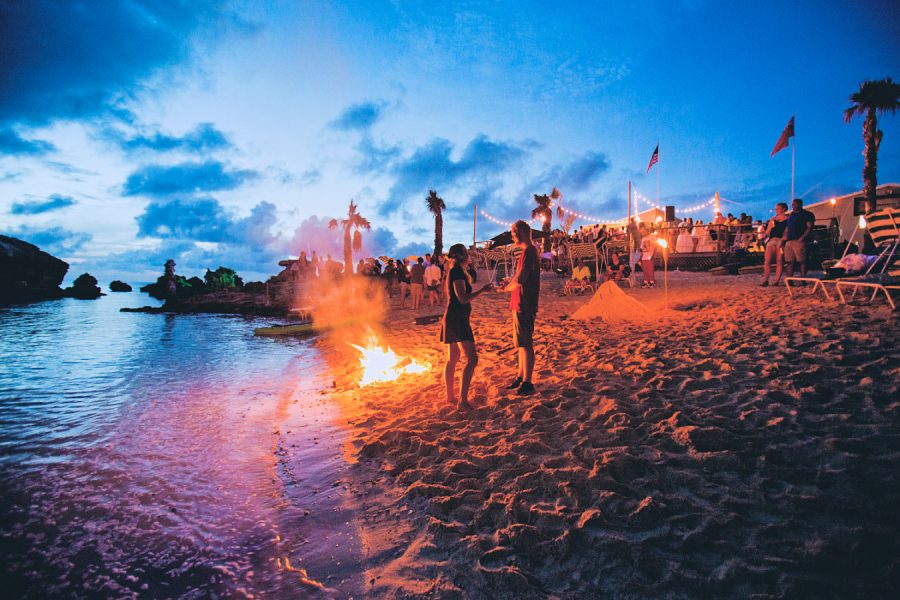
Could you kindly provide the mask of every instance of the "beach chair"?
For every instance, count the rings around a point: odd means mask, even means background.
[[[866,218],[868,231],[876,248],[882,251],[869,267],[863,277],[855,278],[841,278],[836,283],[836,289],[841,303],[847,304],[847,298],[844,294],[844,290],[852,290],[851,299],[861,290],[872,291],[869,302],[873,302],[881,292],[895,311],[896,306],[891,294],[900,291],[900,278],[897,270],[892,269],[898,257],[898,247],[900,247],[900,209],[889,208],[871,214]],[[880,270],[875,270],[880,264]]]
[[[598,249],[593,243],[576,243],[569,246],[570,260],[573,264],[576,258],[581,259],[583,263],[589,260],[595,264],[595,276],[598,283],[601,278],[601,262]],[[591,289],[595,289],[594,284],[589,284]]]

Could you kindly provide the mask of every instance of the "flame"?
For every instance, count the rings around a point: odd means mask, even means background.
[[[358,350],[361,354],[360,363],[363,369],[363,374],[359,383],[360,387],[375,383],[393,381],[405,374],[414,374],[427,372],[428,367],[415,361],[411,358],[397,355],[390,347],[382,344],[376,335],[370,331],[365,347],[350,343],[349,345]]]

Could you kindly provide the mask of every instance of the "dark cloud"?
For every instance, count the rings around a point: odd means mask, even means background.
[[[357,172],[363,174],[383,171],[389,165],[400,156],[401,152],[400,146],[380,145],[376,144],[370,135],[366,134],[357,145],[356,148],[360,155],[359,160],[355,168]]]
[[[269,231],[277,220],[276,208],[274,204],[262,202],[255,206],[248,217],[236,218],[222,207],[218,201],[212,198],[192,198],[161,202],[156,201],[149,203],[142,214],[137,217],[138,237],[152,237],[253,246],[268,246],[278,243],[278,238]]]
[[[40,126],[58,119],[76,119],[110,116],[128,119],[130,115],[121,108],[131,97],[138,84],[164,69],[184,63],[190,56],[202,23],[215,23],[219,36],[228,19],[236,20],[221,9],[223,2],[211,0],[160,2],[153,0],[131,0],[127,2],[57,2],[53,0],[31,0],[27,2],[3,2],[0,6],[0,53],[3,62],[0,71],[0,122]]]
[[[55,146],[49,142],[42,140],[29,140],[23,138],[10,128],[0,129],[0,155],[29,155],[36,156],[46,154],[55,150]]]
[[[32,215],[44,213],[64,208],[76,204],[75,200],[71,198],[58,195],[52,195],[47,200],[43,201],[17,202],[12,204],[10,211],[11,214],[20,215]]]
[[[405,258],[409,256],[424,256],[424,254],[429,253],[433,251],[433,246],[427,243],[421,242],[411,242],[395,249],[393,255],[394,258]]]
[[[125,151],[132,152],[143,150],[148,150],[156,152],[180,151],[192,153],[204,153],[233,147],[233,145],[223,133],[209,123],[201,123],[192,131],[180,137],[157,132],[150,135],[140,135],[127,138],[115,132],[110,135]]]
[[[387,104],[383,101],[374,102],[370,101],[349,106],[333,121],[328,125],[332,128],[345,131],[358,130],[366,130],[370,128],[383,117]]]
[[[610,163],[604,154],[597,152],[590,151],[562,168],[559,178],[559,184],[576,192],[588,189],[603,175],[610,169]]]
[[[530,153],[532,146],[528,143],[518,145],[510,143],[493,141],[482,134],[473,139],[463,150],[458,161],[451,157],[454,145],[446,139],[436,139],[415,151],[409,158],[395,162],[390,170],[396,177],[387,200],[380,204],[379,211],[382,215],[392,214],[412,197],[423,195],[429,189],[445,190],[461,184],[474,177],[493,178],[499,175],[506,169],[522,160]]]
[[[82,232],[74,232],[61,227],[43,228],[38,228],[22,226],[15,230],[6,230],[2,234],[20,239],[35,245],[44,251],[64,259],[81,248],[93,238],[90,234]]]
[[[254,179],[259,176],[255,171],[228,169],[225,164],[217,161],[207,161],[203,163],[187,162],[172,166],[151,165],[143,167],[128,177],[123,187],[123,195],[128,196],[140,195],[161,198],[174,195],[235,189],[246,182]]]

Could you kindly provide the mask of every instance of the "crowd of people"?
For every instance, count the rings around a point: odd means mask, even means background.
[[[614,228],[603,225],[581,227],[570,235],[554,231],[548,244],[539,241],[542,250],[532,242],[532,228],[526,221],[517,221],[511,228],[513,242],[520,252],[515,271],[501,286],[501,291],[511,293],[512,340],[519,353],[517,377],[507,386],[522,395],[533,394],[532,374],[534,366],[533,338],[540,286],[541,268],[554,268],[563,275],[568,267],[572,278],[566,286],[588,285],[591,280],[621,281],[631,275],[632,268],[639,266],[643,274],[642,287],[655,287],[654,261],[661,247],[685,247],[682,236],[698,237],[703,231],[724,243],[743,248],[752,245],[765,252],[764,271],[761,285],[768,286],[771,272],[775,267],[775,284],[779,283],[784,269],[790,277],[796,263],[805,276],[806,246],[816,218],[803,208],[801,200],[795,199],[790,214],[785,203],[777,203],[773,217],[764,224],[742,213],[739,217],[719,214],[708,224],[688,218],[680,221],[648,223],[633,219],[626,227]],[[478,277],[472,249],[457,243],[444,254],[392,259],[387,257],[360,259],[355,269],[358,276],[376,278],[381,281],[389,299],[399,295],[400,308],[417,311],[425,307],[444,306],[439,340],[448,346],[445,378],[448,401],[462,408],[470,408],[468,393],[478,356],[470,321],[472,300],[495,286],[492,280],[473,292]],[[303,251],[290,268],[293,279],[343,275],[345,266],[328,255],[323,261],[314,251],[309,257]],[[592,274],[587,262],[577,258],[570,262],[569,244],[594,243],[603,253],[603,271]],[[458,396],[455,384],[455,372],[463,356],[464,360]],[[628,247],[635,251],[629,256]]]

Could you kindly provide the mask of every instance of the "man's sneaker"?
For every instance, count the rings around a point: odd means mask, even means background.
[[[506,389],[514,389],[519,388],[522,383],[522,379],[518,377],[516,377],[507,387],[506,385]]]
[[[518,387],[517,394],[521,396],[531,395],[535,392],[535,388],[531,382],[522,382],[520,386]]]

